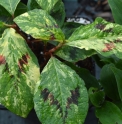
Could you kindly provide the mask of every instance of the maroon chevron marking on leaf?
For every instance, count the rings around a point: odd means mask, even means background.
[[[24,63],[26,66],[28,63],[28,59],[30,59],[29,55],[27,53],[25,56],[24,54],[20,60],[19,58],[18,64],[20,71],[24,72],[23,67]]]
[[[107,29],[102,32],[110,33],[109,32],[113,33],[113,29],[111,28]]]
[[[103,30],[106,26],[107,25],[102,24],[98,24],[94,27],[97,29]]]
[[[5,57],[2,55],[0,55],[0,65],[7,63],[6,62]]]
[[[76,87],[78,88],[74,88],[76,89],[74,90],[69,91],[71,92],[71,97],[67,98],[67,104],[65,114],[65,118],[67,118],[68,111],[66,110],[69,109],[70,109],[70,104],[74,104],[78,105],[78,99],[80,96],[79,91],[79,87]]]
[[[49,92],[47,88],[46,88],[41,92],[42,98],[43,96],[44,101],[49,100],[50,100],[50,105],[56,105],[57,107],[58,110],[59,108],[61,114],[62,112],[62,108],[61,108],[59,103],[58,100],[55,100],[53,94]]]
[[[119,39],[115,40],[114,39],[114,43],[117,43],[122,41]]]
[[[114,48],[115,48],[114,42],[109,42],[111,43],[105,43],[105,48],[101,51],[106,52],[107,52],[113,49]]]
[[[51,34],[50,36],[50,40],[55,40],[56,39],[54,35],[55,34]]]
[[[73,104],[71,103],[78,105],[78,99],[80,95],[79,92],[79,88],[78,86],[75,90],[71,90],[71,98],[70,96],[67,100],[67,108],[70,108],[70,104]]]

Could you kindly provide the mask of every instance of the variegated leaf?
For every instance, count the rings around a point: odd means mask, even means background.
[[[62,0],[45,0],[47,1],[43,0],[36,0],[37,2],[43,10],[47,11],[56,21],[59,26],[61,27],[63,25],[65,18],[65,11],[64,2],[63,4]]]
[[[106,57],[111,55],[114,54],[119,58],[122,59],[122,30],[122,26],[114,23],[110,23],[106,21],[101,18],[97,18],[93,23],[87,26],[81,28],[81,29],[79,28],[73,33],[69,39],[69,41],[66,45],[79,48],[80,49],[86,48],[84,49],[89,50],[93,49],[102,55]]]
[[[14,13],[18,4],[20,1],[21,0],[0,0],[0,5],[1,5],[12,15],[14,15]]]
[[[63,23],[64,25],[65,15],[66,17],[65,11],[65,7],[63,2],[61,1],[63,0],[58,0],[58,1],[52,9],[50,13],[50,14],[56,21],[59,26],[62,27]]]
[[[59,1],[62,1],[60,0],[36,0],[37,2],[41,7],[41,8],[45,10],[49,13],[50,13],[50,11],[54,8],[55,4]]]
[[[40,83],[34,98],[35,108],[37,115],[41,122],[45,124],[70,124],[75,124],[75,123],[79,124],[83,124],[85,118],[87,113],[88,107],[88,96],[87,91],[84,85],[84,81],[76,74],[76,72],[66,65],[61,62],[57,59],[53,57],[52,57],[47,64],[41,74],[41,79],[39,83]]]
[[[41,8],[37,2],[35,1],[37,0],[28,0],[27,5],[27,7],[29,11],[34,9],[38,9]]]
[[[35,56],[31,51],[27,45],[22,37],[18,34],[17,34],[15,30],[10,28],[11,29],[6,29],[3,34],[1,39],[0,40],[0,103],[6,107],[11,111],[14,113],[23,117],[26,117],[30,111],[33,107],[33,96],[35,88],[36,83],[39,79],[39,68],[37,60]]]
[[[64,38],[64,35],[60,28],[58,26],[54,19],[49,15],[48,14],[46,11],[37,9],[33,9],[35,10],[32,10],[19,16],[14,19],[15,23],[17,23],[17,24],[25,33],[29,34],[33,37],[37,39],[46,40],[55,40],[61,42],[63,42]]]
[[[57,51],[56,52],[55,54],[61,58],[67,61],[72,62],[78,62],[79,60],[83,60],[97,53],[93,50],[89,50],[81,49],[75,47],[64,45],[62,48]]]

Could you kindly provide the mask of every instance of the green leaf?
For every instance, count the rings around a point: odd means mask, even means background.
[[[50,13],[50,14],[56,21],[59,27],[60,25],[60,28],[63,24],[65,19],[66,14],[65,13],[65,8],[64,3],[60,0],[58,0],[58,1],[52,9]]]
[[[97,53],[93,50],[89,50],[87,51],[84,49],[80,49],[73,47],[69,47],[71,46],[63,45],[65,46],[61,47],[62,48],[57,51],[56,52],[55,54],[61,58],[67,61],[72,62],[76,62],[80,60],[83,60]]]
[[[63,33],[64,31],[65,37],[67,40],[71,35],[78,27],[82,26],[82,27],[84,26],[79,23],[69,22],[65,22],[62,28]]]
[[[34,98],[35,108],[37,115],[41,122],[45,124],[68,124],[72,124],[76,123],[79,124],[83,124],[85,118],[87,113],[88,107],[88,96],[87,91],[84,85],[84,81],[76,74],[76,72],[66,65],[61,62],[57,59],[53,57],[52,57],[47,64],[41,74],[41,81],[39,82],[40,84]]]
[[[7,16],[5,17],[11,16],[7,10],[2,6],[0,4],[0,16]]]
[[[113,66],[112,70],[115,76],[117,83],[118,90],[121,101],[122,101],[122,70],[118,69],[114,67]]]
[[[13,16],[17,6],[20,1],[21,0],[1,0],[0,2],[0,6],[1,5]]]
[[[24,4],[20,2],[17,7],[15,12],[15,16],[18,16],[26,12],[27,12],[27,6]]]
[[[122,25],[122,15],[121,17],[122,9],[122,0],[108,0],[108,2],[112,11],[112,12],[115,22]]]
[[[0,28],[4,27],[4,25],[5,23],[1,21],[0,22]]]
[[[64,62],[74,70],[76,71],[76,72],[81,78],[82,79],[84,80],[86,88],[89,89],[91,87],[100,88],[100,86],[97,80],[87,69],[79,67],[75,67],[77,66],[69,62]]]
[[[45,10],[49,13],[50,13],[52,9],[53,9],[57,2],[62,1],[60,0],[36,0],[38,4],[39,4],[41,8]],[[59,6],[59,5],[58,4],[58,6]]]
[[[100,122],[103,124],[121,124],[122,122],[122,113],[118,107],[114,104],[110,102],[106,101],[103,105],[102,107],[98,108],[96,108],[96,115],[98,119],[99,117]]]
[[[122,60],[119,59],[115,64],[115,65],[118,69],[122,70]]]
[[[103,103],[105,99],[105,92],[103,91],[101,91],[96,88],[91,87],[89,90],[89,97],[92,104],[96,107],[101,107],[101,106]]]
[[[37,0],[28,0],[27,5],[28,10],[39,9],[41,8],[37,2],[35,1]]]
[[[114,101],[120,101],[120,97],[119,96],[117,84],[114,74],[112,70],[113,67],[116,67],[112,64],[107,64],[101,69],[100,78],[100,82],[103,87],[106,94],[106,95]]]
[[[46,12],[43,10],[35,9],[33,10],[32,10],[19,16],[14,19],[15,23],[17,23],[17,24],[25,33],[29,34],[33,37],[37,39],[46,40],[53,40],[61,42],[65,41],[64,40],[64,35],[60,28],[57,25],[57,24],[53,18]]]
[[[79,48],[80,49],[86,48],[84,49],[89,50],[93,49],[102,55],[103,56],[107,57],[113,55],[111,54],[115,54],[118,58],[122,59],[122,26],[114,23],[110,23],[106,21],[101,18],[97,18],[92,24],[79,28],[76,30],[75,31],[68,40],[70,41],[66,44],[66,45]]]
[[[33,96],[35,88],[36,83],[39,79],[39,77],[40,75],[38,62],[35,56],[29,48],[24,39],[18,34],[17,34],[15,30],[11,28],[5,30],[0,41],[0,103],[6,107],[11,111],[16,114],[25,118],[33,107]]]

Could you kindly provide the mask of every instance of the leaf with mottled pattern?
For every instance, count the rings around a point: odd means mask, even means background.
[[[36,0],[38,4],[39,4],[41,8],[45,10],[46,10],[49,14],[54,7],[55,5],[58,1],[62,1],[60,0]]]
[[[33,100],[34,88],[36,84],[36,83],[39,79],[39,75],[40,75],[38,62],[35,56],[29,48],[24,39],[18,34],[16,32],[14,29],[10,28],[11,29],[6,29],[3,34],[1,39],[0,40],[0,103],[6,107],[11,111],[16,114],[25,118],[33,107]]]
[[[122,26],[118,24],[112,23],[106,21],[101,18],[97,18],[92,24],[79,28],[76,30],[75,31],[68,40],[70,41],[64,45],[66,45],[74,47],[81,49],[85,48],[85,50],[94,50],[99,53],[103,56],[107,57],[112,55],[115,54],[118,58],[122,59]]]
[[[34,9],[38,9],[41,8],[37,2],[35,1],[37,0],[28,0],[27,5],[27,7],[29,11]]]
[[[35,9],[33,10],[32,10],[19,16],[14,19],[15,23],[17,23],[17,24],[25,33],[29,34],[33,37],[37,39],[45,40],[46,41],[51,40],[60,41],[58,42],[63,42],[65,38],[64,39],[64,35],[62,31],[58,26],[54,19],[45,11],[43,10]]]
[[[97,53],[93,50],[90,50],[86,51],[85,49],[81,49],[70,46],[64,45],[65,46],[61,47],[62,48],[57,51],[56,52],[55,54],[61,58],[67,61],[72,62],[78,62],[79,60],[83,60],[87,58],[88,57],[92,56],[93,55]]]
[[[37,83],[39,83],[39,87],[37,89],[34,97],[35,109],[38,117],[42,123],[47,124],[72,124],[76,123],[79,124],[83,124],[84,121],[87,113],[88,107],[88,96],[87,91],[84,85],[84,81],[76,74],[76,72],[66,65],[61,62],[57,59],[53,57],[51,57],[51,58],[43,70],[41,74],[40,82]]]

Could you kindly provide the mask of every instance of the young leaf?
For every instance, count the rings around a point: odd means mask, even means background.
[[[114,104],[111,102],[106,101],[103,105],[102,107],[98,108],[96,108],[96,115],[98,119],[99,117],[99,121],[103,124],[121,124],[122,122],[122,113],[118,107]]]
[[[122,19],[121,15],[122,11],[122,0],[108,0],[108,2],[112,11],[112,12],[115,22],[122,25]]]
[[[49,60],[49,61],[44,69],[41,74],[41,79],[40,84],[36,93],[34,97],[35,109],[38,117],[42,123],[49,124],[64,124],[64,123],[68,124],[68,123],[72,124],[76,123],[83,124],[85,118],[87,113],[88,107],[88,96],[86,88],[85,88],[83,80],[76,74],[74,70],[73,70],[69,67],[61,62],[57,59],[53,57]]]
[[[51,11],[54,7],[58,1],[62,1],[60,0],[36,0],[38,4],[39,4],[41,8],[45,10],[49,13],[51,12]],[[59,5],[58,4],[58,6],[59,6]]]
[[[112,70],[115,76],[117,83],[118,90],[121,101],[122,101],[122,70],[118,69],[114,67],[113,66]]]
[[[14,13],[18,4],[20,1],[21,0],[1,0],[0,2],[0,6],[1,5],[12,15],[14,15]]]
[[[86,48],[84,49],[89,50],[93,49],[102,55],[106,57],[111,56],[113,54],[115,54],[118,58],[122,59],[122,53],[121,55],[122,49],[122,26],[114,23],[110,23],[106,21],[101,18],[97,18],[92,24],[85,26],[81,28],[79,28],[73,33],[69,39],[70,42],[66,43],[66,45],[76,47],[80,49]]]
[[[10,28],[11,29],[6,29],[3,34],[1,39],[0,40],[0,103],[6,107],[11,111],[16,114],[25,118],[33,107],[33,98],[34,90],[36,83],[39,79],[39,68],[37,60],[35,56],[29,48],[23,38],[18,34],[17,34],[15,30]]]
[[[96,88],[91,87],[89,90],[89,97],[92,104],[96,107],[101,107],[101,106],[103,103],[105,99],[105,92],[103,91],[101,91]]]
[[[38,9],[41,8],[37,2],[35,1],[37,0],[28,0],[27,5],[28,10]]]
[[[103,87],[104,91],[105,91],[106,95],[114,101],[120,101],[120,97],[119,96],[117,84],[114,74],[112,70],[113,67],[116,67],[112,64],[107,64],[101,69],[100,78],[100,82]]]
[[[57,25],[57,24],[53,18],[46,12],[43,10],[35,9],[33,10],[32,10],[19,16],[14,19],[15,23],[17,23],[17,24],[25,33],[29,34],[33,37],[37,39],[46,40],[46,41],[49,40],[53,40],[61,42],[65,41],[64,40],[64,35],[60,28]]]

